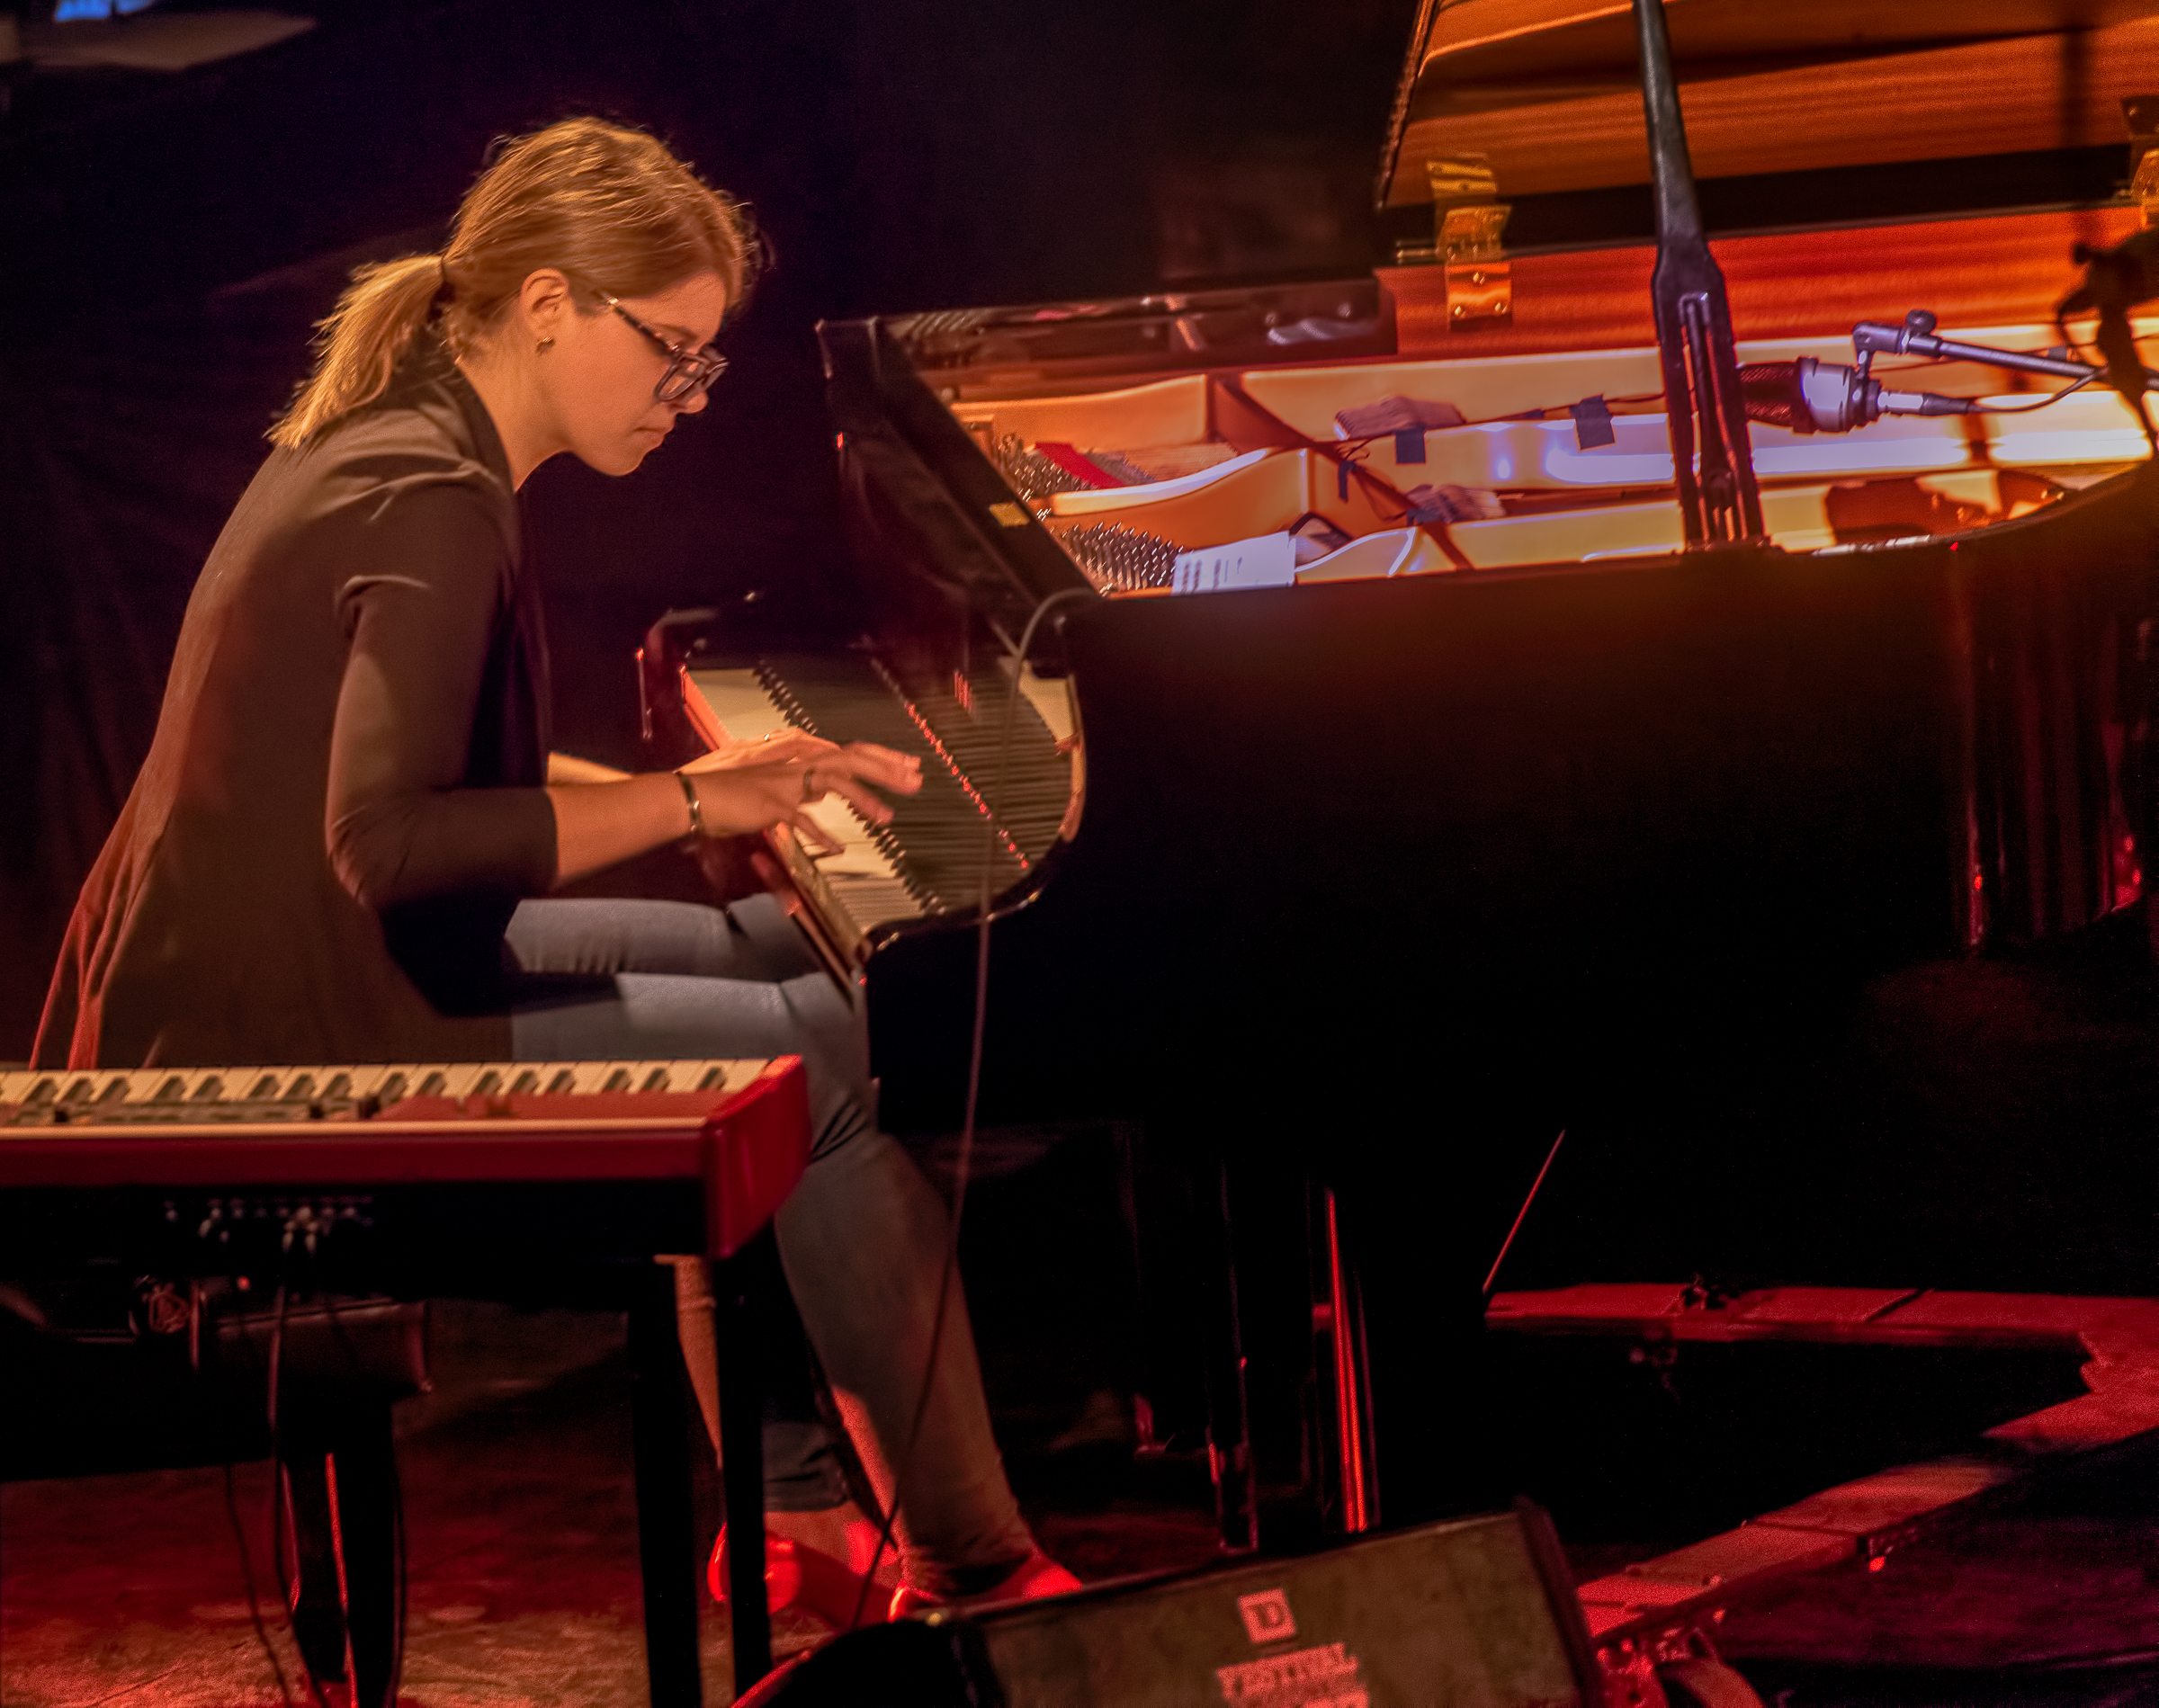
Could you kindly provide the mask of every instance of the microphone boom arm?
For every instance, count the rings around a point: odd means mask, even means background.
[[[1941,361],[1971,361],[2007,370],[2089,381],[2102,371],[2082,361],[2029,353],[2002,350],[1933,336],[1936,317],[1924,310],[1913,310],[1900,326],[1866,321],[1853,327],[1852,343],[1862,362],[1875,354],[1912,354]]]

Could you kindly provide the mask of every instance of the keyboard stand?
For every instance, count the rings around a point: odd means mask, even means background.
[[[703,1702],[699,1644],[700,1567],[693,1509],[687,1383],[677,1334],[673,1270],[656,1261],[643,1281],[629,1319],[635,1489],[649,1693],[654,1708],[697,1708]],[[728,1588],[734,1694],[746,1694],[771,1668],[770,1621],[765,1580],[760,1361],[748,1311],[748,1270],[739,1258],[715,1263],[713,1328],[720,1375],[723,1494],[730,1543]]]

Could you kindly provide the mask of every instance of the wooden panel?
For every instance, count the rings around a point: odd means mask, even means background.
[[[2139,228],[2134,210],[2108,209],[1929,221],[1868,228],[1751,236],[1716,240],[1712,246],[1726,275],[1735,330],[1743,338],[1843,335],[1860,319],[1898,320],[1912,308],[1928,308],[1950,327],[2046,321],[2079,276],[2069,253],[2074,242],[2116,243]],[[1460,333],[1450,330],[1442,269],[1433,266],[1380,270],[1382,287],[1393,300],[1399,352],[1402,356],[1490,355],[1653,344],[1649,295],[1654,248],[1644,246],[1515,257],[1512,320]]]
[[[2119,108],[2122,98],[2159,92],[2159,21],[2141,19],[2096,31],[2015,38],[1693,79],[1681,71],[1681,103],[1695,173],[1707,178],[2128,142]],[[1429,199],[1421,161],[1468,150],[1489,156],[1502,197],[1648,182],[1648,156],[1640,90],[1629,85],[1480,112],[1426,112],[1408,121],[1387,195],[1391,205],[1410,205]]]
[[[2101,27],[2159,12],[2153,0],[1809,0],[1805,5],[1767,5],[1760,0],[1666,0],[1667,26],[1675,66],[1683,76],[1717,62],[1790,63],[1803,58],[1845,58],[1922,44],[1948,46],[1984,40]],[[1456,0],[1435,10],[1411,61],[1420,82],[1412,113],[1459,98],[1463,89],[1618,73],[1631,84],[1639,80],[1631,0]]]
[[[2004,1484],[2017,1474],[2017,1466],[1998,1459],[1971,1456],[1904,1465],[1822,1491],[1752,1520],[1754,1526],[1841,1534],[1857,1538],[1877,1534],[1977,1498]]]

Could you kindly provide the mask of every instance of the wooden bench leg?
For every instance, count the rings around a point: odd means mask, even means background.
[[[686,1442],[686,1382],[676,1328],[675,1279],[669,1266],[654,1261],[641,1282],[629,1319],[633,1456],[649,1697],[654,1708],[702,1708],[692,1483]]]

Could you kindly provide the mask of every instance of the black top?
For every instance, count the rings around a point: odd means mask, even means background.
[[[501,933],[518,899],[550,888],[557,863],[553,819],[545,794],[547,665],[537,591],[521,559],[518,514],[505,454],[485,407],[433,337],[425,338],[380,400],[336,422],[301,452],[273,452],[228,519],[190,599],[150,754],[75,908],[33,1055],[40,1066],[142,1066],[489,1059],[506,1053]]]

